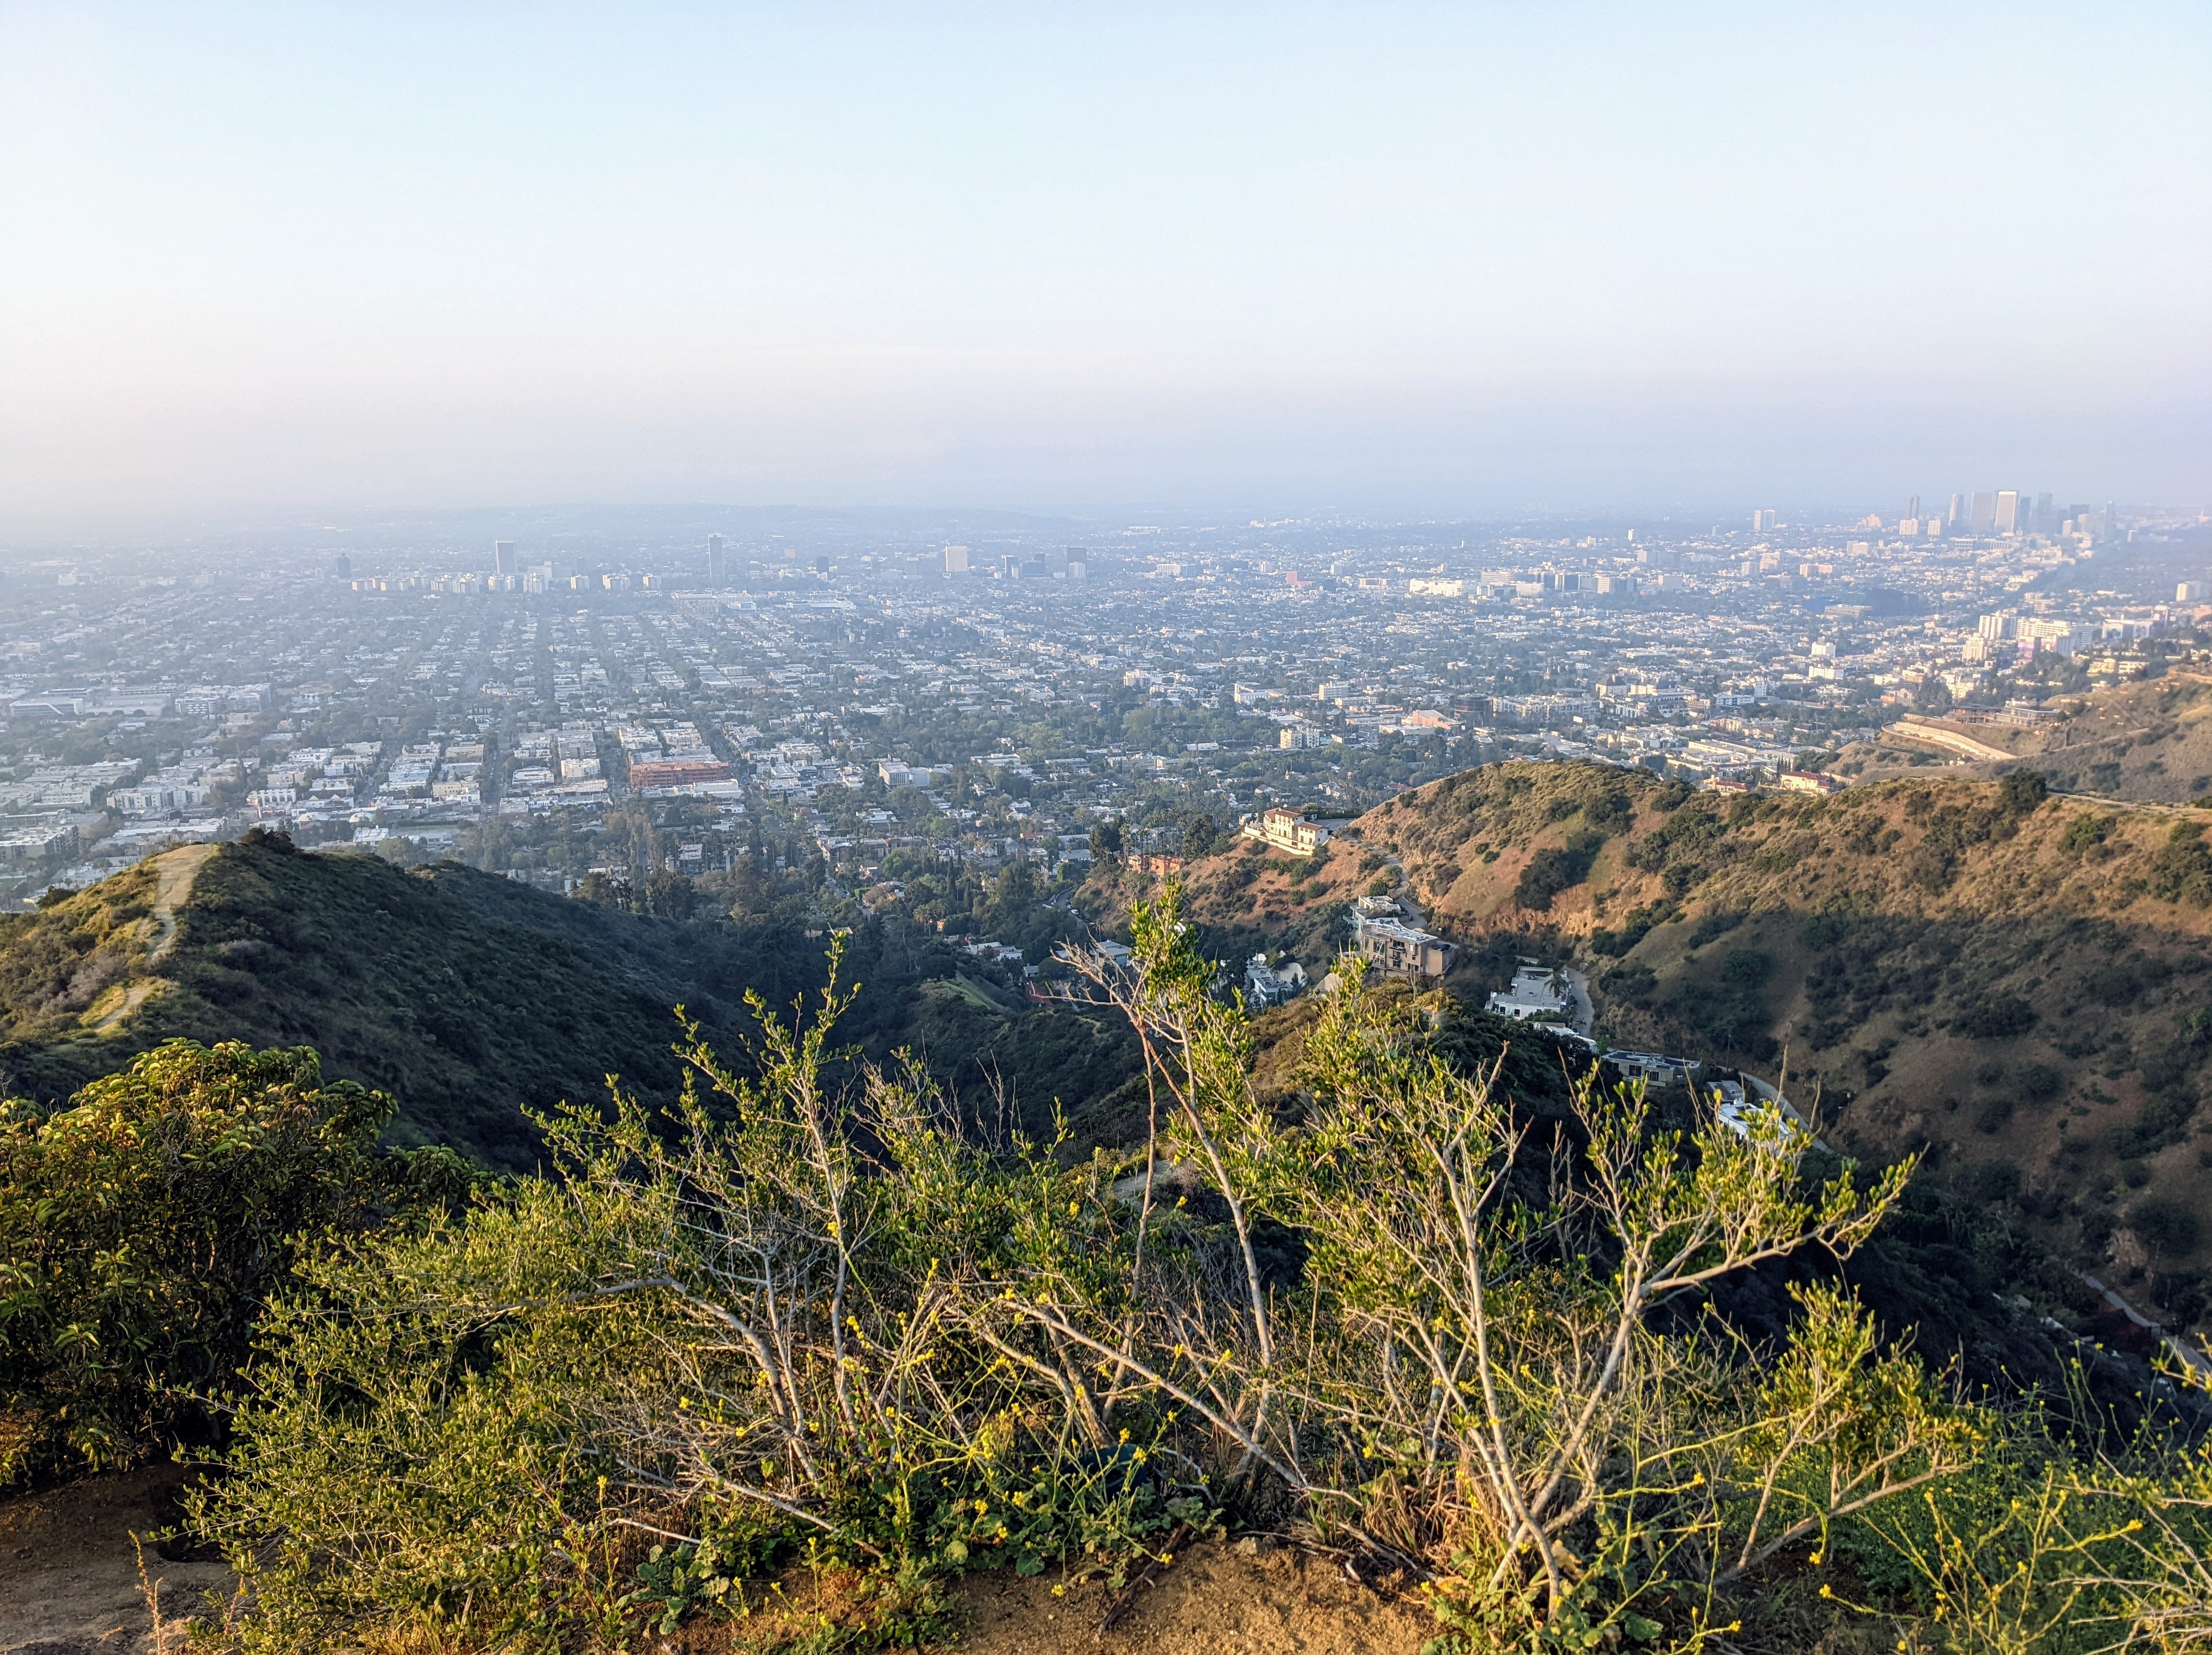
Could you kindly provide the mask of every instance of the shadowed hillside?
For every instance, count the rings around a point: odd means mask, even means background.
[[[9,1093],[52,1103],[165,1037],[316,1047],[328,1073],[392,1092],[401,1105],[395,1138],[452,1143],[500,1165],[532,1165],[537,1140],[521,1110],[599,1095],[610,1074],[657,1096],[678,1085],[673,1007],[681,1003],[728,1056],[741,1051],[748,988],[780,1007],[823,981],[825,940],[785,924],[656,920],[556,897],[449,862],[408,873],[370,855],[304,854],[270,838],[170,852],[29,915],[0,920],[0,1081]],[[1056,1094],[1078,1109],[1119,1085],[1132,1066],[1120,1028],[1066,1011],[1034,1011],[969,957],[909,930],[870,924],[849,940],[846,976],[864,988],[846,1029],[868,1056],[912,1046],[981,1114],[1010,1107],[1036,1126]]]

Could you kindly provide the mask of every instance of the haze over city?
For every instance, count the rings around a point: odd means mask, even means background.
[[[356,13],[240,4],[0,8],[0,530],[21,536],[306,511],[672,502],[1273,513],[1894,508],[1893,495],[2006,480],[2153,507],[2201,501],[2212,447],[2211,16],[2200,6],[1021,8],[381,7]]]

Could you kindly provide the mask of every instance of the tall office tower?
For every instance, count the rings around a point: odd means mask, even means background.
[[[710,587],[720,587],[727,583],[728,573],[724,537],[716,532],[707,537],[708,582]]]
[[[2023,526],[2019,520],[2020,494],[2017,490],[2008,490],[1996,492],[1993,526],[2001,533],[2014,532]]]
[[[2039,492],[2037,497],[2033,526],[2039,532],[2047,534],[2056,531],[2057,520],[2052,514],[2053,496],[2049,491]]]
[[[1951,497],[1947,520],[1948,525],[1953,527],[1960,526],[1965,517],[1965,496],[1955,492]]]
[[[1971,520],[1971,527],[1977,532],[1994,532],[1996,523],[1996,497],[1995,491],[1976,491],[1972,497]]]
[[[944,572],[948,575],[968,573],[970,566],[969,548],[965,545],[948,545],[944,548]]]
[[[1908,502],[1905,515],[1908,519],[1917,520],[1920,518],[1920,498],[1917,494],[1908,497]]]
[[[1774,528],[1778,521],[1778,511],[1774,508],[1761,508],[1753,512],[1752,526],[1753,532],[1764,532]]]
[[[520,567],[514,544],[509,541],[495,541],[495,573],[501,575],[510,575],[517,574]]]
[[[337,554],[334,563],[334,576],[341,580],[350,580],[351,575],[350,558],[346,553]]]
[[[2108,500],[2103,509],[2101,529],[2099,538],[2100,542],[2112,540],[2117,538],[2117,517],[2114,502]]]

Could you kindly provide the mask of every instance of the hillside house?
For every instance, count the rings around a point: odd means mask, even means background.
[[[1328,829],[1304,819],[1296,812],[1278,806],[1267,810],[1255,818],[1246,818],[1239,831],[1246,837],[1256,839],[1279,849],[1303,855],[1315,855],[1330,838]]]
[[[1521,958],[1510,989],[1490,995],[1486,1008],[1493,1013],[1526,1021],[1565,1020],[1571,1014],[1571,999],[1562,974],[1531,958]]]
[[[1395,917],[1355,913],[1353,919],[1353,951],[1383,974],[1439,978],[1449,971],[1455,956],[1455,945]]]

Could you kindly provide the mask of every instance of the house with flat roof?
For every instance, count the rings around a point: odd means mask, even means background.
[[[1455,957],[1455,946],[1397,917],[1354,912],[1352,950],[1383,974],[1438,978],[1449,971]]]
[[[1571,998],[1562,974],[1530,958],[1520,959],[1510,988],[1490,995],[1486,1008],[1493,1013],[1526,1021],[1567,1020],[1571,1015]]]

